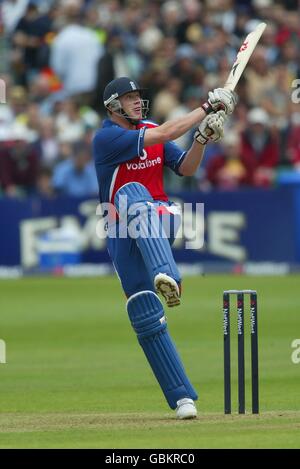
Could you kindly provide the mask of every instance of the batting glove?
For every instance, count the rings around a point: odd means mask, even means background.
[[[210,141],[217,142],[223,137],[224,133],[224,124],[226,120],[226,116],[225,111],[221,110],[213,114],[209,114],[209,115],[205,117],[199,126],[194,135],[194,139],[198,142],[204,145]]]
[[[238,97],[236,93],[232,91],[222,88],[218,88],[208,93],[208,101],[201,106],[207,114],[221,110],[225,111],[226,115],[232,114],[238,101]]]

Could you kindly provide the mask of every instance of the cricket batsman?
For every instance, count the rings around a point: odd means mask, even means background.
[[[210,141],[217,141],[222,138],[225,118],[233,112],[238,99],[233,92],[220,88],[210,91],[207,101],[200,107],[182,117],[158,125],[147,119],[148,101],[143,98],[143,91],[135,80],[122,76],[108,83],[104,91],[103,101],[108,113],[108,119],[104,120],[102,128],[97,131],[93,140],[93,153],[99,186],[100,203],[106,206],[110,203],[113,208],[108,218],[108,251],[127,298],[127,310],[130,321],[146,357],[171,409],[176,410],[176,418],[188,419],[197,417],[195,402],[198,396],[187,376],[176,348],[169,334],[163,305],[159,296],[163,298],[169,308],[180,305],[181,287],[181,278],[171,250],[180,222],[180,214],[176,205],[168,199],[163,186],[163,169],[166,165],[179,176],[193,176],[202,160],[206,144]],[[182,151],[173,141],[195,127],[194,141],[188,151]]]

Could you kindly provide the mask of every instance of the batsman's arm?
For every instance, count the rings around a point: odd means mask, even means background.
[[[227,115],[232,113],[237,102],[237,97],[232,91],[219,88],[209,93],[208,101],[201,106],[192,111],[185,116],[177,119],[168,121],[161,125],[154,128],[148,129],[145,131],[144,142],[144,146],[149,146],[162,143],[165,143],[171,140],[175,140],[185,134],[189,130],[193,128],[200,123],[209,115],[216,112],[221,109],[223,109]]]
[[[197,125],[207,116],[205,112],[201,107],[192,111],[185,116],[180,118],[168,121],[161,125],[154,128],[149,128],[145,131],[144,142],[145,147],[170,141],[175,140]]]
[[[187,153],[185,157],[178,170],[181,175],[184,176],[193,176],[196,172],[198,168],[202,161],[204,155],[205,145],[203,145],[195,140],[190,148]]]
[[[218,142],[223,137],[224,133],[224,126],[226,119],[225,111],[221,110],[213,114],[209,114],[200,124],[194,135],[194,141],[191,147],[188,151],[178,170],[183,176],[192,176],[196,173],[197,169],[201,162],[203,157],[205,145],[210,141]]]

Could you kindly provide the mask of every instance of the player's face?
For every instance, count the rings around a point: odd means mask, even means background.
[[[140,94],[138,91],[134,91],[128,93],[124,95],[119,98],[123,109],[127,115],[134,119],[141,119],[142,117],[142,104]]]

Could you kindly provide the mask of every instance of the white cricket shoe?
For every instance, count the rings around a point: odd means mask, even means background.
[[[157,293],[161,294],[164,298],[166,302],[167,306],[171,307],[175,306],[180,305],[180,293],[178,285],[176,281],[172,278],[166,274],[160,273],[155,276],[154,281],[154,285]]]
[[[189,398],[184,398],[177,401],[176,416],[179,419],[192,419],[197,417],[197,410],[193,400]]]

